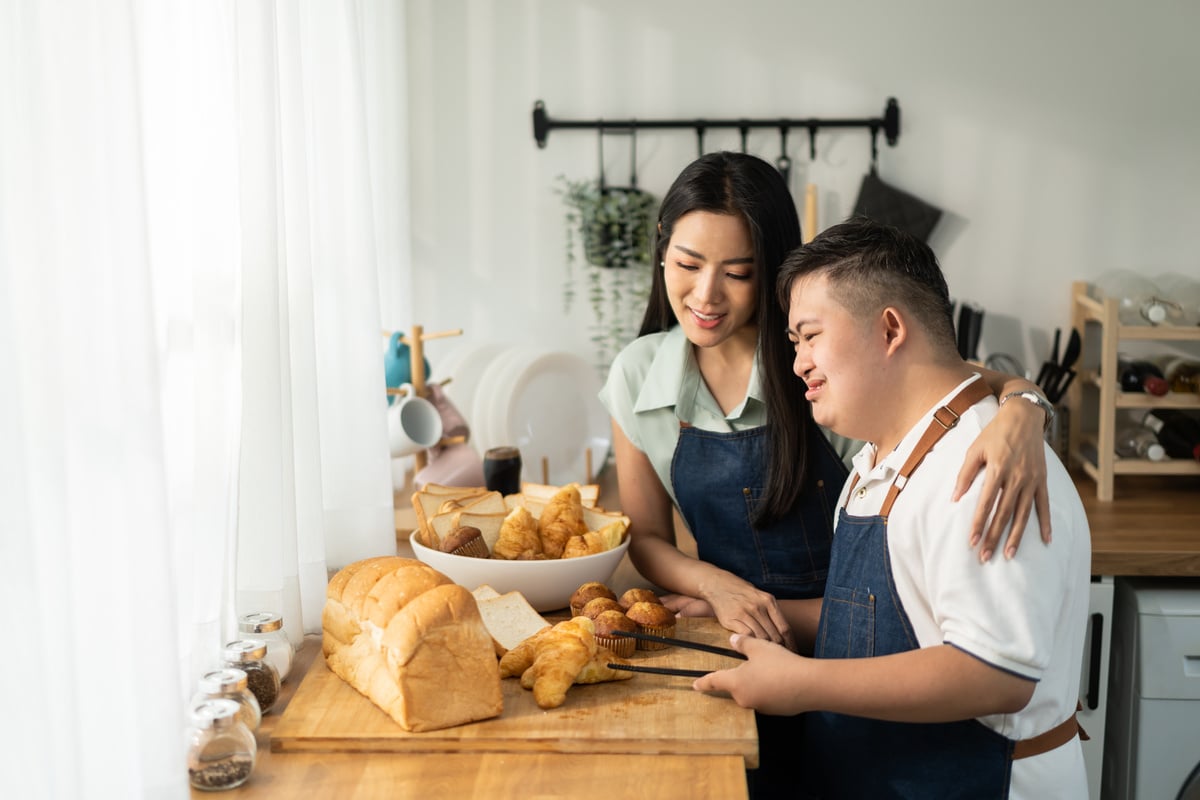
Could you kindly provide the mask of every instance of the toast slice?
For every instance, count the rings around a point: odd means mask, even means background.
[[[495,597],[478,601],[480,612],[486,626],[491,634],[496,645],[497,654],[501,655],[519,644],[527,638],[534,635],[549,626],[549,622],[538,613],[519,591],[511,591]]]
[[[520,494],[526,498],[545,504],[563,487],[553,485],[522,482]],[[598,501],[600,488],[598,484],[580,484],[579,488],[582,505],[586,507],[595,507]]]
[[[486,492],[485,487],[448,487],[429,483],[426,487],[414,493],[411,498],[411,503],[414,510],[418,526],[418,538],[421,543],[433,549],[439,549],[441,538],[434,532],[431,522],[432,518],[445,508],[454,509]]]

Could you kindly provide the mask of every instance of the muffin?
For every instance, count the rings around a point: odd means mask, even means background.
[[[569,603],[572,616],[578,616],[587,602],[598,597],[605,597],[613,600],[617,599],[615,594],[608,586],[601,582],[589,582],[578,587],[571,597]]]
[[[585,616],[595,621],[598,615],[605,611],[614,610],[620,613],[624,614],[624,610],[616,600],[606,597],[597,597],[584,604],[579,615]]]
[[[643,601],[633,602],[626,612],[627,616],[636,623],[638,632],[665,637],[674,637],[676,625],[676,618],[674,612],[660,604]],[[654,650],[665,649],[671,645],[662,643],[637,640],[637,649],[646,650]]]
[[[624,658],[628,658],[632,656],[639,642],[636,639],[614,635],[618,631],[636,632],[637,628],[636,623],[619,610],[604,610],[594,618],[594,637],[597,645],[608,648],[615,655]]]
[[[444,539],[440,548],[445,552],[457,555],[479,558],[487,558],[491,555],[479,529],[472,526],[460,526],[448,534]]]
[[[640,602],[646,602],[659,604],[658,596],[652,591],[644,588],[631,588],[622,594],[619,600],[620,606],[627,612],[630,607],[635,603]]]

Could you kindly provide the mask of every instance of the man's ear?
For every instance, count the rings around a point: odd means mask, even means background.
[[[907,340],[908,333],[906,320],[899,310],[894,307],[886,307],[881,314],[881,322],[886,342],[886,351],[889,356],[894,354]]]

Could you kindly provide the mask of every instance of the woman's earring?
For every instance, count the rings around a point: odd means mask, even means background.
[[[660,268],[665,269],[665,260],[661,260],[660,263]]]

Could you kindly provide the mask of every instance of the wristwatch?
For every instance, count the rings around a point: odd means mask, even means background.
[[[1051,423],[1055,416],[1055,411],[1053,405],[1043,396],[1039,393],[1031,390],[1024,390],[1009,393],[1002,397],[999,404],[1003,406],[1010,398],[1019,397],[1037,406],[1043,410],[1046,417],[1043,431],[1048,430]]]

